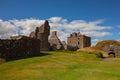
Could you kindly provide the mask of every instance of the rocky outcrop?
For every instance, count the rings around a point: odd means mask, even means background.
[[[120,42],[115,40],[105,40],[98,42],[95,47],[98,49],[105,51],[108,56],[111,57],[120,57]]]
[[[63,46],[61,42],[57,36],[57,32],[55,31],[53,31],[51,36],[49,40],[50,45],[50,49],[53,50],[62,50],[63,48]]]
[[[120,46],[115,44],[109,45],[107,44],[103,46],[102,49],[104,51],[110,56],[111,56],[115,57],[120,56]]]

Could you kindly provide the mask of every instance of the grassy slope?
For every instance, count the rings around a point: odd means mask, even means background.
[[[110,45],[111,45],[115,44],[120,46],[120,42],[115,40],[104,40],[99,42],[98,42],[95,47],[97,49],[102,49],[103,46],[107,44]]]
[[[7,62],[3,64],[0,64],[0,80],[120,80],[120,63],[119,65],[120,60],[119,58],[103,60],[96,58],[97,57],[93,54],[87,54],[79,52],[72,52],[62,51],[59,51],[55,52],[45,52],[43,53],[48,53],[52,55],[50,55],[42,56],[30,58],[13,61]]]

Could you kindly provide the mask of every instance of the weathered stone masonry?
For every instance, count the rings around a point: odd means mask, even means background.
[[[0,58],[5,58],[3,59],[10,60],[16,58],[23,57],[32,56],[36,54],[40,53],[40,41],[39,40],[26,37],[18,37],[15,39],[16,38],[11,39],[7,40],[9,39],[4,40],[0,40]]]
[[[70,50],[76,50],[81,48],[90,47],[91,45],[91,38],[87,36],[83,35],[79,33],[74,33],[70,34],[70,35],[67,40],[68,48]]]
[[[63,50],[64,48],[62,43],[57,36],[57,32],[55,31],[53,31],[51,36],[49,40],[50,46],[50,50]]]
[[[0,38],[0,58],[3,58],[7,60],[10,60],[15,58],[24,57],[35,55],[38,53],[40,53],[40,51],[44,51],[52,49],[53,50],[75,50],[80,48],[89,47],[91,45],[91,41],[90,37],[84,36],[86,35],[82,35],[79,33],[72,33],[68,39],[68,44],[67,44],[64,42],[62,43],[57,36],[57,32],[55,31],[53,32],[51,37],[48,43],[48,37],[50,34],[50,29],[49,22],[46,20],[43,25],[39,26],[41,27],[36,27],[35,31],[34,31],[30,33],[30,37],[22,36],[15,36],[10,38],[12,39],[1,40]]]
[[[48,41],[48,37],[50,33],[50,29],[49,22],[46,20],[43,25],[39,26],[41,27],[36,27],[35,33],[34,30],[32,33],[31,31],[30,37],[32,38],[39,39],[41,42],[40,47],[41,51],[44,51],[49,50],[50,46],[49,42]]]

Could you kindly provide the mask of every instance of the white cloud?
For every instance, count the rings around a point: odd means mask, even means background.
[[[70,33],[75,32],[81,32],[81,33],[89,36],[98,38],[101,37],[107,36],[111,36],[113,34],[110,32],[108,32],[105,30],[112,29],[112,26],[100,26],[104,21],[105,20],[100,20],[88,22],[84,20],[74,20],[70,22],[65,19],[58,17],[53,17],[47,20],[52,23],[50,23],[51,27],[51,30],[56,30],[57,31],[59,36],[61,40],[66,40],[67,38],[70,34]],[[63,22],[64,21],[64,23],[60,23]]]
[[[93,39],[90,41],[94,44],[91,45],[96,45],[97,42],[102,41],[96,38],[94,39]]]
[[[109,36],[113,34],[109,32],[99,31],[84,31],[86,32],[81,32],[84,34],[89,36],[98,37],[96,38],[107,36]]]
[[[67,19],[63,19],[62,17],[52,17],[48,19],[51,23],[66,23],[67,21]]]
[[[28,36],[32,30],[33,31],[34,31],[36,27],[41,26],[39,25],[43,24],[44,20],[30,19],[23,19],[19,20],[11,20],[9,21],[15,24],[13,25],[19,29],[20,28],[21,29],[20,32],[21,34],[26,35]]]
[[[112,33],[105,31],[112,28],[111,26],[101,26],[101,25],[104,21],[105,20],[101,20],[86,22],[88,21],[82,20],[75,20],[71,21],[71,22],[66,19],[65,19],[61,17],[50,17],[52,18],[48,18],[48,20],[50,24],[51,28],[51,32],[56,30],[59,38],[62,40],[65,40],[66,42],[68,35],[69,37],[70,33],[75,32],[81,32],[83,34],[93,37],[98,37],[111,36],[112,34]],[[43,25],[44,20],[29,18],[31,19],[19,19],[21,20],[15,19],[6,21],[0,20],[0,38],[8,38],[12,35],[17,35],[19,34],[26,35],[28,36],[32,30],[33,31],[34,31],[36,27],[41,25],[42,23]]]
[[[15,34],[17,34],[16,27],[15,26],[10,23],[12,22],[0,20],[0,38],[4,39],[9,38],[7,37]]]

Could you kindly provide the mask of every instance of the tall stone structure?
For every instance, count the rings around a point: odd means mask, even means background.
[[[62,50],[63,48],[63,46],[61,42],[57,36],[57,32],[55,31],[53,31],[51,36],[49,40],[50,45],[50,49],[53,50]]]
[[[48,41],[48,37],[50,33],[50,29],[49,22],[46,20],[43,25],[39,26],[41,27],[36,27],[36,28],[35,32],[31,32],[30,35],[31,38],[35,38],[40,40],[41,42],[40,46],[40,50],[45,51],[45,50],[49,50],[49,46],[50,46]]]
[[[74,33],[70,34],[70,35],[67,39],[68,49],[71,50],[77,50],[77,49],[91,46],[91,38],[87,36],[83,35],[79,33]]]

